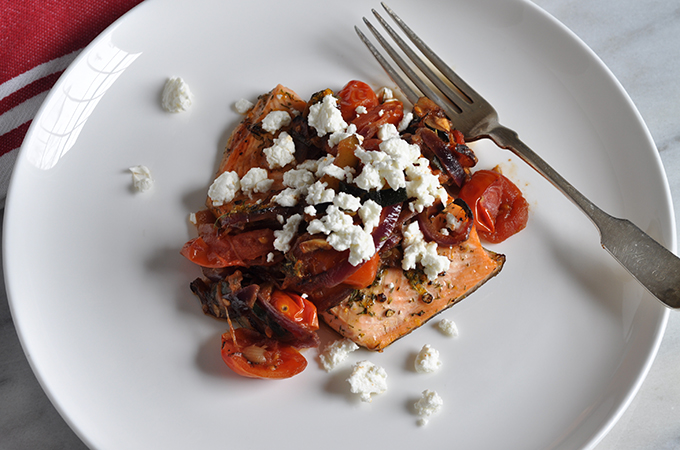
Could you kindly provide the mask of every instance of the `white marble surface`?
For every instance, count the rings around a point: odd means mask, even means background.
[[[585,41],[615,74],[629,94],[649,127],[664,164],[673,194],[677,221],[680,211],[680,75],[680,3],[674,0],[533,0],[540,6],[556,17]],[[77,449],[86,448],[55,410],[37,382],[21,349],[11,318],[7,301],[4,295],[0,304],[0,449]],[[661,450],[680,449],[680,312],[673,312],[657,357],[640,391],[615,427],[597,446],[596,450]]]

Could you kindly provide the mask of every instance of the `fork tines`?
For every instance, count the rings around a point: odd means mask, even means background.
[[[364,22],[381,45],[408,78],[423,93],[419,95],[389,63],[361,31],[358,27],[355,27],[356,32],[383,68],[406,96],[411,103],[415,104],[420,96],[424,95],[444,109],[451,119],[460,113],[470,109],[473,102],[471,96],[465,93],[477,94],[405,24],[403,20],[386,5],[381,3],[385,10],[410,40],[420,51],[440,72],[451,84],[455,89],[444,82],[430,67],[397,33],[378,12],[372,9],[373,13],[382,26],[401,49],[422,73],[444,96],[437,93],[425,82],[367,19],[363,18]]]

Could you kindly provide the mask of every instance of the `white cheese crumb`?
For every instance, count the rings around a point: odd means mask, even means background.
[[[353,211],[357,211],[361,206],[361,199],[350,194],[344,192],[340,192],[336,194],[333,200],[333,204],[339,208],[344,210]]]
[[[299,191],[296,189],[290,187],[283,190],[274,196],[272,200],[282,206],[287,207],[292,207],[297,205],[299,197]]]
[[[289,187],[299,189],[305,189],[314,184],[315,178],[313,173],[306,169],[300,168],[299,167],[295,169],[287,170],[283,175],[283,185]]]
[[[415,358],[415,370],[419,373],[431,373],[437,371],[441,366],[441,362],[439,356],[439,352],[428,344],[425,344]]]
[[[465,222],[464,220],[460,219],[459,219],[454,215],[450,213],[447,213],[446,218],[447,226],[450,230],[455,231],[453,232],[458,231]]]
[[[154,183],[150,170],[144,165],[140,165],[129,168],[132,174],[133,186],[138,192],[147,192],[153,187]]]
[[[275,230],[274,233],[275,238],[274,245],[275,249],[285,253],[290,250],[290,242],[296,233],[302,218],[301,214],[296,214],[288,218],[282,230]]]
[[[350,376],[347,380],[350,385],[350,390],[352,393],[359,394],[362,401],[367,402],[372,402],[371,394],[379,394],[384,393],[387,389],[387,373],[383,368],[368,361],[360,361],[353,366],[353,370]]]
[[[337,251],[350,250],[348,261],[354,266],[371,258],[375,253],[375,245],[372,236],[359,226],[353,224],[353,218],[339,209],[336,205],[329,205],[324,216],[320,219],[315,219],[310,222],[307,228],[307,232],[311,234],[322,233],[327,235],[326,241]]]
[[[361,105],[355,108],[356,115],[365,114],[367,113],[367,109],[365,106]]]
[[[459,333],[457,326],[454,321],[444,318],[439,321],[437,325],[440,331],[441,331],[446,335],[452,337],[457,337]]]
[[[275,138],[271,147],[263,149],[263,151],[266,156],[268,164],[271,169],[281,168],[295,160],[295,147],[293,139],[287,132],[282,131],[277,138]]]
[[[437,413],[442,409],[443,401],[436,391],[428,390],[424,390],[420,399],[414,404],[414,408],[419,418],[418,424],[422,426],[426,425],[433,414]]]
[[[193,225],[197,225],[197,221],[196,214],[192,212],[192,213],[189,214],[189,222],[193,224]]]
[[[247,113],[254,105],[253,103],[246,99],[241,98],[243,99],[238,100],[234,105],[234,108],[238,113],[243,115]]]
[[[378,130],[378,138],[384,141],[393,138],[399,138],[399,133],[394,124],[387,123],[380,126]]]
[[[411,166],[406,168],[406,173],[409,179],[406,185],[407,195],[411,198],[416,198],[409,205],[412,211],[422,212],[424,208],[431,206],[438,198],[442,203],[446,203],[448,196],[445,189],[441,185],[438,178],[432,173],[429,167],[429,161],[425,158],[419,158],[418,161]]]
[[[414,117],[412,112],[408,112],[404,114],[402,119],[398,125],[397,128],[399,132],[402,132],[407,129]]]
[[[240,181],[237,173],[232,171],[233,172],[225,172],[215,179],[208,191],[208,195],[212,202],[213,206],[220,206],[231,201],[239,190],[240,188]]]
[[[392,90],[390,88],[386,87],[382,87],[379,91],[378,96],[382,103],[386,102],[395,98]]]
[[[327,345],[319,356],[321,364],[326,371],[329,372],[339,366],[348,356],[352,352],[358,349],[358,345],[349,339],[346,338],[335,341]]]
[[[308,125],[316,129],[318,137],[322,137],[329,133],[333,133],[347,129],[347,123],[343,120],[342,115],[337,105],[337,99],[331,95],[326,95],[322,101],[316,103],[309,108]]]
[[[262,127],[266,132],[274,133],[282,127],[290,124],[292,119],[289,113],[285,111],[271,111],[262,121]]]
[[[374,228],[378,226],[380,222],[382,207],[378,203],[374,201],[369,199],[363,204],[359,210],[359,215],[362,220],[364,226],[364,230],[368,233],[372,232]]]
[[[308,215],[313,217],[316,216],[316,208],[313,206],[311,205],[307,205],[303,210],[304,213]]]
[[[240,182],[241,190],[246,194],[250,196],[254,193],[263,193],[269,191],[274,181],[273,179],[268,179],[268,174],[265,168],[253,167],[241,178]]]
[[[317,181],[308,188],[308,192],[305,200],[308,204],[313,205],[324,203],[332,202],[335,196],[335,192],[332,188],[327,188],[327,183],[321,181]]]
[[[162,93],[162,106],[167,112],[177,113],[189,110],[193,102],[193,95],[187,85],[181,77],[172,77],[167,80]]]
[[[403,234],[404,238],[403,243],[404,250],[402,260],[402,268],[405,270],[415,269],[417,263],[421,264],[428,279],[433,280],[437,278],[438,274],[447,270],[450,265],[450,261],[446,256],[437,254],[437,244],[433,242],[426,243],[417,221],[414,221],[405,228]]]
[[[273,262],[275,256],[273,252],[269,252],[267,255],[267,258],[266,260],[269,264],[269,262]]]

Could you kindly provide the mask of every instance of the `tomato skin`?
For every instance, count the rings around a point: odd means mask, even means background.
[[[272,229],[260,229],[232,235],[228,234],[218,235],[214,226],[210,225],[204,225],[199,228],[199,237],[191,240],[185,244],[180,253],[191,261],[203,267],[214,268],[221,268],[235,266],[247,267],[254,264],[264,264],[268,253],[275,251],[273,244],[275,238]]]
[[[487,241],[493,243],[501,242],[525,228],[528,220],[528,204],[517,186],[501,174],[491,170],[481,170],[474,173],[471,178],[462,188],[458,196],[472,208],[475,219],[475,225],[480,236]]]
[[[237,374],[245,377],[263,379],[282,379],[289,378],[303,371],[307,365],[306,359],[295,348],[281,343],[275,340],[264,337],[258,333],[247,329],[239,328],[222,334],[221,355],[226,365]],[[245,356],[251,353],[255,353],[263,360],[259,362],[251,361]],[[248,350],[257,347],[257,353]]]
[[[379,128],[383,125],[389,123],[397,126],[403,118],[403,104],[399,101],[394,100],[377,105],[366,113],[357,116],[351,123],[357,127],[357,133],[361,135],[366,139],[370,139],[377,135]]]
[[[292,321],[311,331],[318,330],[319,326],[317,311],[316,306],[304,298],[292,292],[277,290],[273,290],[271,298],[271,304],[282,314]]]
[[[200,266],[210,268],[222,268],[227,266],[226,261],[213,251],[211,249],[201,237],[197,237],[187,242],[183,247],[179,253],[191,261]]]
[[[373,109],[379,102],[377,96],[371,87],[362,81],[352,80],[338,93],[340,110],[345,121],[350,122],[357,117],[356,108],[362,106],[369,110]]]
[[[343,283],[358,289],[362,289],[371,285],[375,280],[380,263],[380,257],[377,252],[372,258],[361,265],[356,271],[343,281]]]

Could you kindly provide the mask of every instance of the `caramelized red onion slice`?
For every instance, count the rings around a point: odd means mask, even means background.
[[[474,222],[474,218],[472,212],[467,204],[462,200],[458,198],[452,202],[462,208],[465,214],[464,222],[457,226],[456,230],[449,230],[449,234],[444,234],[436,227],[431,219],[431,209],[426,209],[417,216],[418,223],[421,231],[426,240],[435,242],[439,245],[447,247],[451,247],[467,240],[471,229]]]
[[[314,291],[318,289],[333,287],[341,283],[346,279],[357,271],[364,263],[354,266],[350,264],[348,260],[344,260],[340,263],[327,271],[313,277],[304,283],[304,289],[310,291]],[[403,204],[399,203],[383,208],[380,223],[371,233],[377,254],[388,240],[394,231],[399,220]]]
[[[217,219],[217,226],[221,229],[233,228],[244,229],[247,225],[264,221],[269,221],[273,222],[277,221],[277,215],[286,218],[298,211],[299,208],[292,208],[277,206],[267,206],[262,208],[225,214],[221,216]]]
[[[435,155],[439,160],[442,166],[446,172],[451,178],[457,186],[461,187],[465,180],[465,170],[457,158],[455,152],[450,148],[449,144],[440,139],[436,132],[428,128],[422,128],[417,131],[422,138],[423,142]]]

